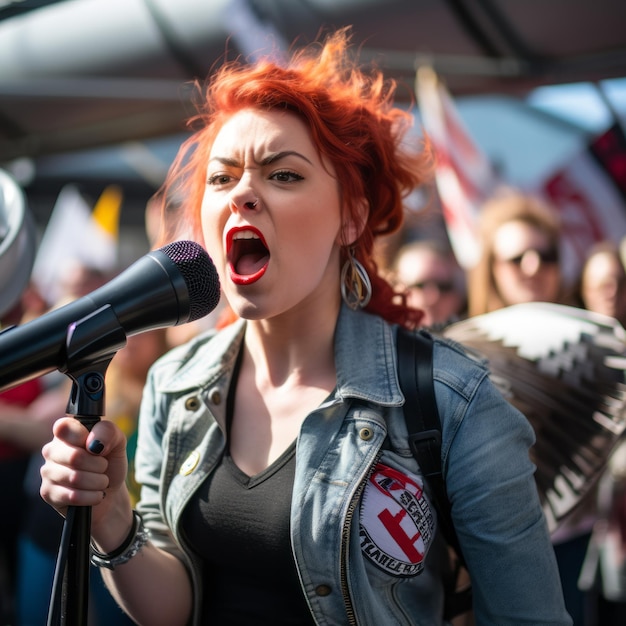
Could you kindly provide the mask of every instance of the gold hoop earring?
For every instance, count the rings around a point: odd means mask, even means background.
[[[353,310],[366,307],[372,297],[372,288],[370,279],[365,268],[355,257],[352,249],[348,251],[348,257],[342,268],[341,277],[341,292],[342,298],[347,305]]]

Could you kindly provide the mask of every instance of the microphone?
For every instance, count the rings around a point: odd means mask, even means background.
[[[93,326],[90,331],[97,341],[98,355],[120,346],[119,333],[111,332],[111,319],[115,322],[116,330],[123,330],[125,337],[153,329],[179,325],[202,318],[216,307],[220,298],[220,283],[215,266],[203,247],[193,241],[176,241],[143,256],[112,280],[89,294],[20,326],[10,327],[0,333],[0,391],[57,369],[65,374],[68,364],[68,349],[72,333],[80,322],[89,316],[94,316]]]

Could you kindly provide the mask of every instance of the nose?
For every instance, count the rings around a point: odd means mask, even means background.
[[[425,305],[429,306],[433,306],[441,297],[441,291],[435,281],[429,281],[424,283],[422,290],[423,297]]]
[[[230,208],[232,212],[240,212],[243,210],[254,211],[259,205],[259,199],[255,197],[247,200],[244,199],[240,200],[235,199],[231,197],[230,203]]]
[[[239,181],[237,185],[231,190],[229,201],[230,208],[232,212],[239,212],[243,210],[255,210],[259,205],[259,199],[250,181],[248,176],[244,176]]]
[[[536,250],[530,249],[524,253],[520,264],[520,268],[525,275],[530,277],[535,275],[539,271],[541,264],[541,259],[538,252]]]

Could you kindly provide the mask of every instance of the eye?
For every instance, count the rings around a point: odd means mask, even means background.
[[[207,180],[207,185],[225,185],[232,181],[233,177],[226,173],[217,173],[210,176]]]
[[[305,179],[304,177],[292,171],[288,170],[281,170],[272,174],[269,178],[276,180],[280,182],[293,182]]]

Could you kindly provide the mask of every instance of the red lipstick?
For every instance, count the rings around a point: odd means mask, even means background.
[[[226,239],[226,247],[229,275],[234,284],[241,285],[249,285],[255,283],[263,276],[267,269],[270,257],[269,249],[262,234],[257,228],[250,226],[239,226],[228,231]]]

